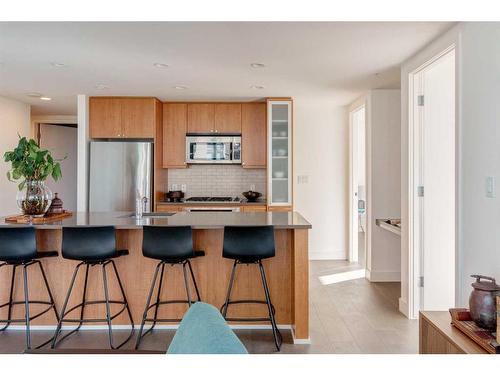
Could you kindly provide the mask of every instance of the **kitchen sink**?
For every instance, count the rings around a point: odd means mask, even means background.
[[[172,216],[176,214],[175,212],[151,212],[147,213],[143,213],[142,215],[142,218],[162,218]],[[133,218],[137,218],[136,214],[134,213],[132,213],[129,217]]]

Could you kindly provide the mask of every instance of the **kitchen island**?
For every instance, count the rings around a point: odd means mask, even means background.
[[[117,248],[129,250],[130,255],[116,259],[117,264],[136,325],[140,323],[156,262],[142,256],[142,225],[165,226],[191,226],[193,230],[194,249],[205,251],[205,256],[191,260],[203,301],[219,307],[223,304],[233,261],[222,258],[223,230],[225,226],[249,226],[272,225],[275,229],[276,257],[263,261],[267,276],[272,300],[275,307],[277,324],[291,328],[295,343],[307,343],[309,339],[308,263],[308,231],[312,226],[298,212],[257,212],[253,213],[235,212],[182,212],[167,216],[135,218],[130,212],[80,213],[58,222],[34,225],[37,230],[37,244],[39,251],[61,250],[62,227],[115,225]],[[77,262],[63,259],[60,254],[58,258],[42,259],[58,310],[60,310],[75,266]],[[264,295],[260,281],[258,267],[239,267],[232,295],[233,299],[263,299]],[[162,293],[164,299],[186,299],[181,267],[168,267],[166,271]],[[267,307],[256,305],[234,305],[229,308],[232,316],[254,317],[267,315]],[[102,299],[103,292],[98,269],[91,269],[95,274],[89,280],[87,299]],[[40,287],[30,287],[30,299],[46,299],[45,291],[42,287],[42,277],[35,271],[31,271],[29,276],[33,284]],[[165,317],[180,318],[186,310],[185,305],[170,305],[159,312]],[[83,272],[76,283],[69,306],[80,302],[83,291]],[[85,311],[85,318],[105,316],[104,306],[88,306]],[[47,313],[34,321],[32,326],[55,326],[54,318]],[[110,279],[111,299],[120,296],[116,280]],[[2,270],[0,274],[0,285],[9,285],[11,274]],[[8,288],[0,288],[0,302],[8,299]],[[123,313],[113,323],[119,325],[129,324]],[[17,306],[14,310],[14,318],[22,318],[23,310]],[[21,287],[15,291],[17,301],[23,299]],[[7,223],[2,219],[0,225],[23,226]],[[23,285],[20,278],[17,285]],[[75,318],[78,311],[73,311]]]

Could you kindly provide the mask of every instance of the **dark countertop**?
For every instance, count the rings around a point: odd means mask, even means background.
[[[254,212],[250,213],[236,212],[180,212],[170,216],[158,218],[144,218],[138,219],[131,216],[132,212],[79,212],[70,217],[57,222],[42,224],[38,224],[32,225],[39,229],[57,229],[62,227],[81,226],[99,226],[110,225],[114,226],[118,229],[140,229],[143,225],[164,226],[191,226],[195,229],[220,229],[226,226],[253,226],[272,225],[279,229],[310,229],[312,226],[299,212]],[[7,223],[6,223],[3,217],[0,221],[0,226],[26,226],[26,224],[17,224]]]

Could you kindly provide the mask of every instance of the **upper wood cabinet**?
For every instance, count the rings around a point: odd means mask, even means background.
[[[215,113],[214,132],[219,133],[241,133],[242,129],[242,104],[234,103],[219,103],[215,105]]]
[[[89,115],[90,137],[93,138],[120,138],[122,132],[121,117],[121,101],[117,98],[111,98],[91,97],[89,100]]]
[[[187,103],[187,133],[241,133],[242,109],[242,104],[238,103]]]
[[[187,128],[188,105],[184,103],[163,103],[163,153],[163,168],[186,168],[185,155],[185,140]]]
[[[153,138],[155,133],[155,98],[124,98],[102,97],[91,97],[89,101],[89,114],[90,138]]]
[[[213,132],[214,128],[215,116],[215,105],[208,103],[188,103],[187,106],[187,131],[190,133],[209,133]]]
[[[122,133],[124,137],[133,138],[154,138],[155,112],[155,100],[150,98],[125,98],[121,100]]]
[[[266,166],[267,155],[266,150],[267,139],[266,124],[266,103],[245,103],[241,105],[242,109],[241,114],[242,154],[242,164],[243,168],[265,168]]]

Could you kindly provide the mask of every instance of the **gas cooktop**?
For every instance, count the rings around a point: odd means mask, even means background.
[[[240,202],[240,198],[236,197],[190,197],[185,200],[185,202]]]

